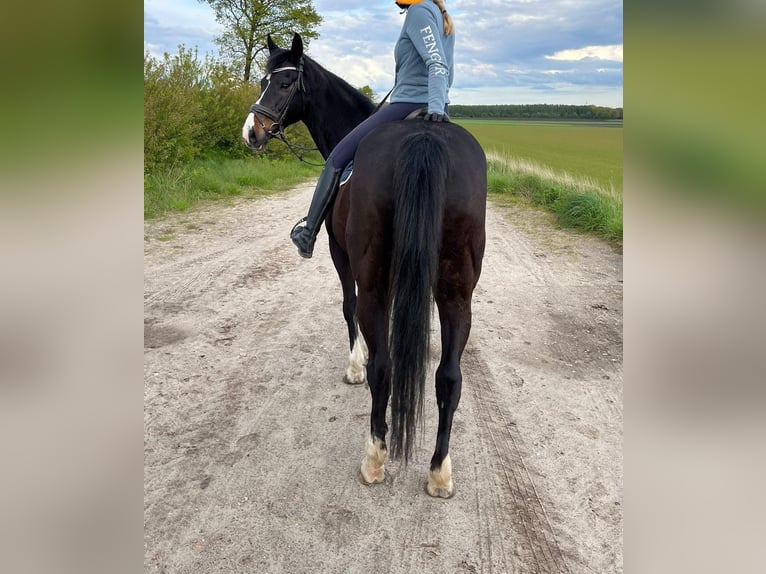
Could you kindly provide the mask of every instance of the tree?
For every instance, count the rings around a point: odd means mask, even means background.
[[[213,8],[217,21],[224,26],[224,32],[215,40],[221,49],[222,56],[236,65],[242,72],[243,80],[249,83],[254,64],[256,67],[263,66],[268,55],[266,47],[266,37],[269,32],[277,44],[289,44],[295,31],[300,33],[306,44],[310,39],[319,37],[316,28],[323,20],[313,7],[312,0],[198,0],[207,3]]]
[[[374,102],[376,97],[374,92],[370,86],[369,85],[365,85],[360,88],[358,88],[360,92]]]

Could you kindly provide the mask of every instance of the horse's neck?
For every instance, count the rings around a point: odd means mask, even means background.
[[[374,111],[374,107],[361,105],[355,89],[338,78],[323,70],[314,69],[313,73],[319,79],[310,82],[312,87],[311,104],[303,120],[320,152],[325,159],[344,136],[365,119]]]

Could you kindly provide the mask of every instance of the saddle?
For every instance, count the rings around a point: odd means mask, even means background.
[[[424,119],[428,112],[428,107],[422,107],[413,111],[404,118],[404,121],[418,119]]]
[[[428,107],[422,107],[412,111],[402,120],[405,121],[419,119],[423,119],[428,112]],[[346,166],[341,174],[339,186],[346,184],[353,174],[353,158]]]

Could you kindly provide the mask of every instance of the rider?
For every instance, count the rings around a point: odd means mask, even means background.
[[[296,225],[291,232],[291,238],[303,258],[311,258],[316,237],[337,189],[342,170],[352,160],[359,143],[370,131],[381,124],[403,119],[415,110],[427,106],[426,121],[450,121],[447,111],[448,91],[453,79],[453,60],[454,38],[452,21],[444,5],[444,0],[397,0],[396,4],[407,12],[400,36],[395,47],[396,77],[388,106],[383,107],[360,124],[342,139],[329,155],[314,192],[305,225]]]

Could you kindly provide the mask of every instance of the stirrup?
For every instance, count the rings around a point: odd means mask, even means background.
[[[300,225],[300,224],[305,222],[307,221],[307,217],[303,217],[295,224],[291,230],[290,234],[291,236],[292,237]]]

